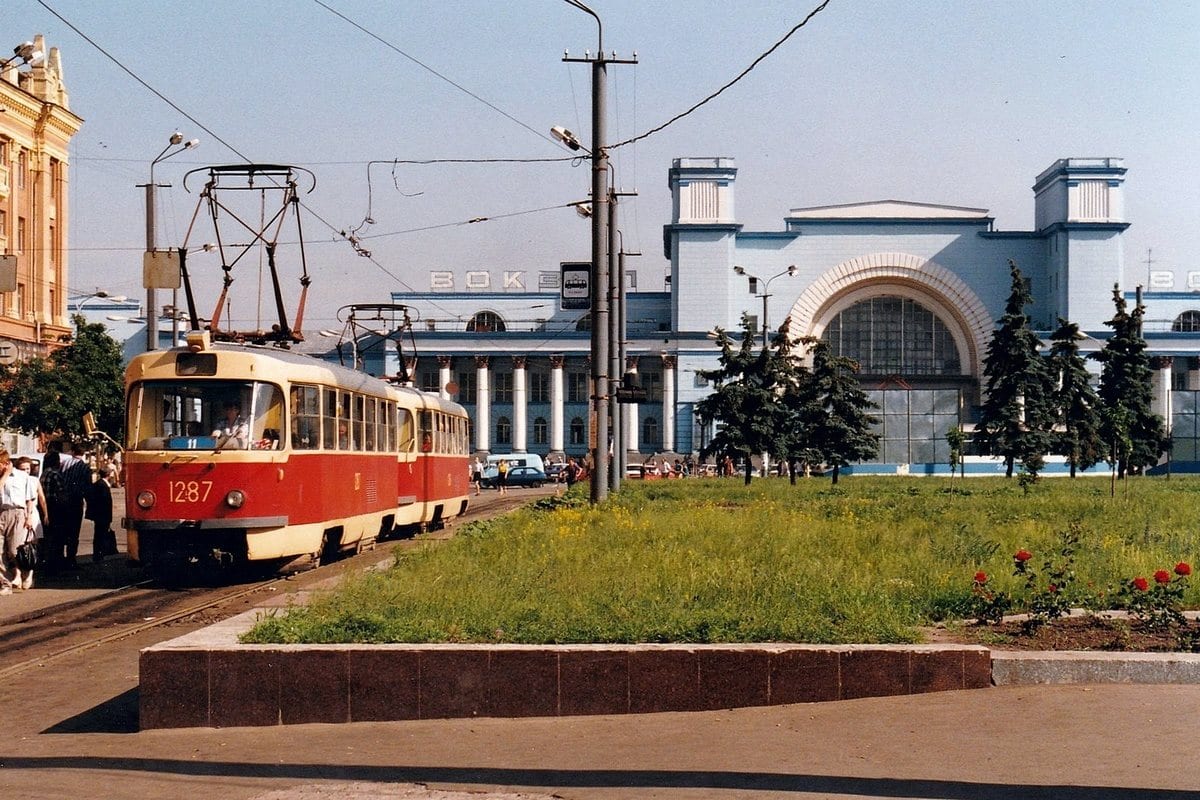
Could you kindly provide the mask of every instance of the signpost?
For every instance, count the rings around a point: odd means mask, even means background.
[[[591,310],[591,262],[561,262],[560,303],[561,310]]]

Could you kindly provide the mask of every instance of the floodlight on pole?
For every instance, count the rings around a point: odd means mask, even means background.
[[[26,41],[14,47],[13,50],[14,55],[0,62],[0,70],[8,68],[14,62],[20,61],[22,65],[36,66],[44,57],[44,52],[37,49],[34,43],[30,41]]]

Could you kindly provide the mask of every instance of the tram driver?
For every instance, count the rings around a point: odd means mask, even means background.
[[[234,400],[224,402],[224,418],[218,427],[213,431],[213,435],[218,441],[219,447],[231,442],[235,448],[244,448],[249,438],[249,428],[247,420],[242,415],[240,403]]]

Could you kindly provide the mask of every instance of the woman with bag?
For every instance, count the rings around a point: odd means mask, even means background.
[[[27,590],[33,588],[34,574],[41,548],[41,541],[44,535],[44,526],[49,518],[47,503],[41,484],[32,474],[33,460],[25,455],[16,459],[15,467],[29,475],[29,483],[37,490],[33,510],[33,529],[26,538],[25,542],[17,547],[16,566],[23,574],[20,584],[20,589]]]
[[[3,545],[0,551],[0,595],[11,595],[14,586],[23,587],[21,572],[15,565],[17,550],[33,532],[33,515],[36,492],[32,485],[32,478],[14,466],[8,451],[0,448],[0,533],[3,537]],[[15,580],[9,578],[9,569],[13,569]],[[31,578],[28,585],[33,586]]]

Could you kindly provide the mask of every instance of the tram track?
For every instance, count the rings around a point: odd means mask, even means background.
[[[33,610],[0,622],[0,680],[45,666],[70,655],[157,629],[175,625],[202,615],[213,617],[204,623],[230,617],[253,606],[253,596],[286,588],[287,593],[301,592],[332,581],[349,571],[370,569],[388,560],[381,552],[382,548],[427,546],[452,538],[455,529],[465,523],[506,513],[538,497],[554,493],[545,489],[504,496],[489,494],[476,499],[469,511],[446,529],[411,539],[389,540],[380,544],[378,549],[349,556],[311,570],[238,585],[166,588],[151,579],[141,580],[100,593]]]

